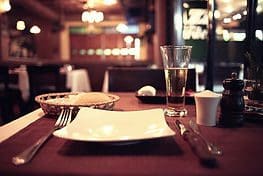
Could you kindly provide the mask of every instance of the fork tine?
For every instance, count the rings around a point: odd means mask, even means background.
[[[61,111],[61,112],[55,124],[55,126],[59,126],[59,124],[60,124],[65,113],[65,109],[63,107]]]
[[[65,111],[62,116],[62,118],[59,124],[59,128],[61,128],[67,125],[71,122],[72,110],[70,107],[69,109],[65,109]]]
[[[69,114],[68,116],[69,112],[69,110],[67,109],[65,109],[65,112],[59,125],[60,128],[65,126],[67,122],[68,118]]]
[[[68,125],[71,121],[73,109],[70,108],[69,111],[69,117],[68,117],[66,125]]]

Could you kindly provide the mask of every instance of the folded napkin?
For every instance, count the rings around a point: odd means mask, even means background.
[[[153,86],[147,85],[143,87],[138,90],[138,95],[143,96],[155,96],[156,94],[156,90]]]

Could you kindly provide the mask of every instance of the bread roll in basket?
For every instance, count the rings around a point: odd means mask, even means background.
[[[88,107],[95,108],[99,109],[112,110],[115,104],[115,102],[119,100],[120,98],[119,96],[111,94],[99,92],[64,92],[62,93],[52,93],[39,95],[35,97],[35,101],[39,103],[45,114],[53,115],[58,116],[60,113],[62,108],[73,108],[76,112],[81,107]]]

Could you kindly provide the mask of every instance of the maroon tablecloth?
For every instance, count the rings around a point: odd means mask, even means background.
[[[26,176],[35,175],[100,175],[263,175],[262,165],[263,161],[263,142],[262,138],[263,132],[263,124],[246,122],[242,128],[201,127],[202,133],[209,139],[220,145],[224,151],[224,155],[217,158],[218,163],[217,167],[211,168],[205,166],[201,164],[196,156],[188,145],[179,134],[173,137],[169,137],[155,140],[143,141],[130,145],[109,145],[105,143],[96,143],[69,141],[55,137],[52,137],[44,146],[30,163],[22,166],[14,166],[11,162],[12,156],[20,152],[24,149],[29,146],[52,128],[55,120],[47,116],[40,119],[0,144],[0,175],[28,175]],[[164,105],[150,105],[142,104],[131,94],[122,93],[120,102],[117,103],[116,108],[127,110],[142,109],[158,107],[162,107]],[[195,116],[194,106],[188,106],[189,112],[189,116],[182,120],[186,125],[188,120]],[[175,119],[167,118],[167,122]]]

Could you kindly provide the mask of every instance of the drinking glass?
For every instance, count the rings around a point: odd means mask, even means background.
[[[162,56],[165,75],[166,87],[166,102],[165,115],[173,117],[182,117],[187,115],[187,111],[185,107],[185,93],[187,77],[188,67],[190,61],[191,53],[192,46],[180,46],[166,45],[164,46],[160,46],[161,54]]]

